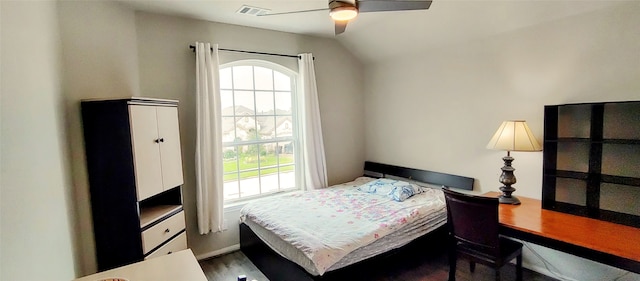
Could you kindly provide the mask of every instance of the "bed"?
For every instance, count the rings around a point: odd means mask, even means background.
[[[446,214],[441,186],[471,190],[474,186],[472,178],[370,162],[365,162],[365,175],[350,182],[311,192],[293,192],[267,198],[246,205],[241,212],[240,237],[241,251],[271,280],[354,280],[355,276],[362,277],[363,269],[373,266],[377,267],[390,258],[398,260],[404,250],[418,247],[425,250],[442,247],[446,238]],[[393,188],[396,193],[383,189],[391,185],[402,185],[402,188]],[[396,195],[390,197],[387,193]],[[384,195],[379,191],[384,190]]]

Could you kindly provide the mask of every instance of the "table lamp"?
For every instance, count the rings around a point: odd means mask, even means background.
[[[516,120],[514,121],[504,121],[500,126],[487,145],[487,149],[502,150],[507,150],[507,156],[503,157],[504,165],[501,169],[502,171],[499,180],[503,185],[499,188],[502,194],[499,198],[499,202],[505,204],[512,204],[516,205],[520,204],[519,199],[511,195],[516,189],[511,186],[516,183],[516,178],[513,173],[514,169],[511,164],[514,158],[510,156],[510,151],[540,151],[541,147],[524,120]]]

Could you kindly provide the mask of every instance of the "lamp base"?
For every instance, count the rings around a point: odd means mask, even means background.
[[[511,195],[516,189],[511,186],[516,183],[516,176],[512,173],[516,170],[512,166],[511,162],[515,159],[510,156],[510,152],[508,151],[506,156],[502,158],[504,162],[504,166],[501,168],[502,172],[500,176],[499,181],[504,185],[499,188],[502,193],[499,198],[499,203],[505,204],[520,205],[520,200],[516,197]]]
[[[508,196],[508,197],[503,194],[504,195],[500,195],[498,199],[499,199],[499,203],[502,204],[520,205],[521,203],[519,199],[517,197],[513,196]]]

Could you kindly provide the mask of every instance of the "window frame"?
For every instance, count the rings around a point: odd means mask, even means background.
[[[269,69],[274,72],[278,72],[289,77],[290,81],[291,103],[291,113],[292,137],[276,137],[266,140],[261,139],[227,142],[223,142],[222,147],[235,147],[237,152],[237,147],[244,146],[268,144],[289,141],[293,142],[294,163],[281,166],[277,164],[278,168],[285,166],[294,166],[294,187],[281,189],[279,181],[277,191],[262,192],[262,182],[259,181],[258,194],[243,196],[238,195],[238,198],[227,199],[223,198],[225,206],[231,206],[244,203],[248,201],[285,192],[301,190],[300,181],[302,175],[300,165],[302,149],[301,151],[300,132],[301,124],[299,124],[298,109],[300,99],[297,86],[298,73],[282,65],[268,61],[255,59],[247,59],[233,61],[219,65],[219,70],[239,66],[261,67]],[[220,87],[222,96],[222,91],[252,91],[254,100],[254,114],[247,117],[254,118],[258,118],[262,116],[278,116],[274,110],[274,115],[261,115],[257,114],[257,110],[256,93],[264,90],[256,89],[255,84],[255,71],[254,74],[253,89],[235,89],[232,76],[232,85],[230,89]],[[243,172],[252,171],[261,169],[259,162],[258,167],[253,169],[241,170],[237,166],[238,182],[238,191],[241,190],[240,179],[239,175]],[[278,93],[274,84],[273,94]],[[234,106],[236,106],[235,101],[235,94],[233,94],[234,98]],[[239,116],[234,113],[234,118],[238,118]],[[223,137],[222,131],[219,138]],[[277,175],[281,174],[278,171]]]

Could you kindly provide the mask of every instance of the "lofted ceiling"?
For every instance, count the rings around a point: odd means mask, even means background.
[[[242,5],[268,9],[273,13],[302,10],[327,8],[328,0],[130,0],[117,0],[137,10],[211,21],[302,34],[335,38],[364,62],[383,60],[400,54],[415,53],[433,48],[462,43],[478,38],[489,36],[604,8],[618,4],[623,1],[598,0],[594,1],[574,0],[434,0],[429,10],[382,12],[361,14],[349,24],[345,33],[334,37],[334,27],[327,11],[260,17],[245,15],[236,13]]]

